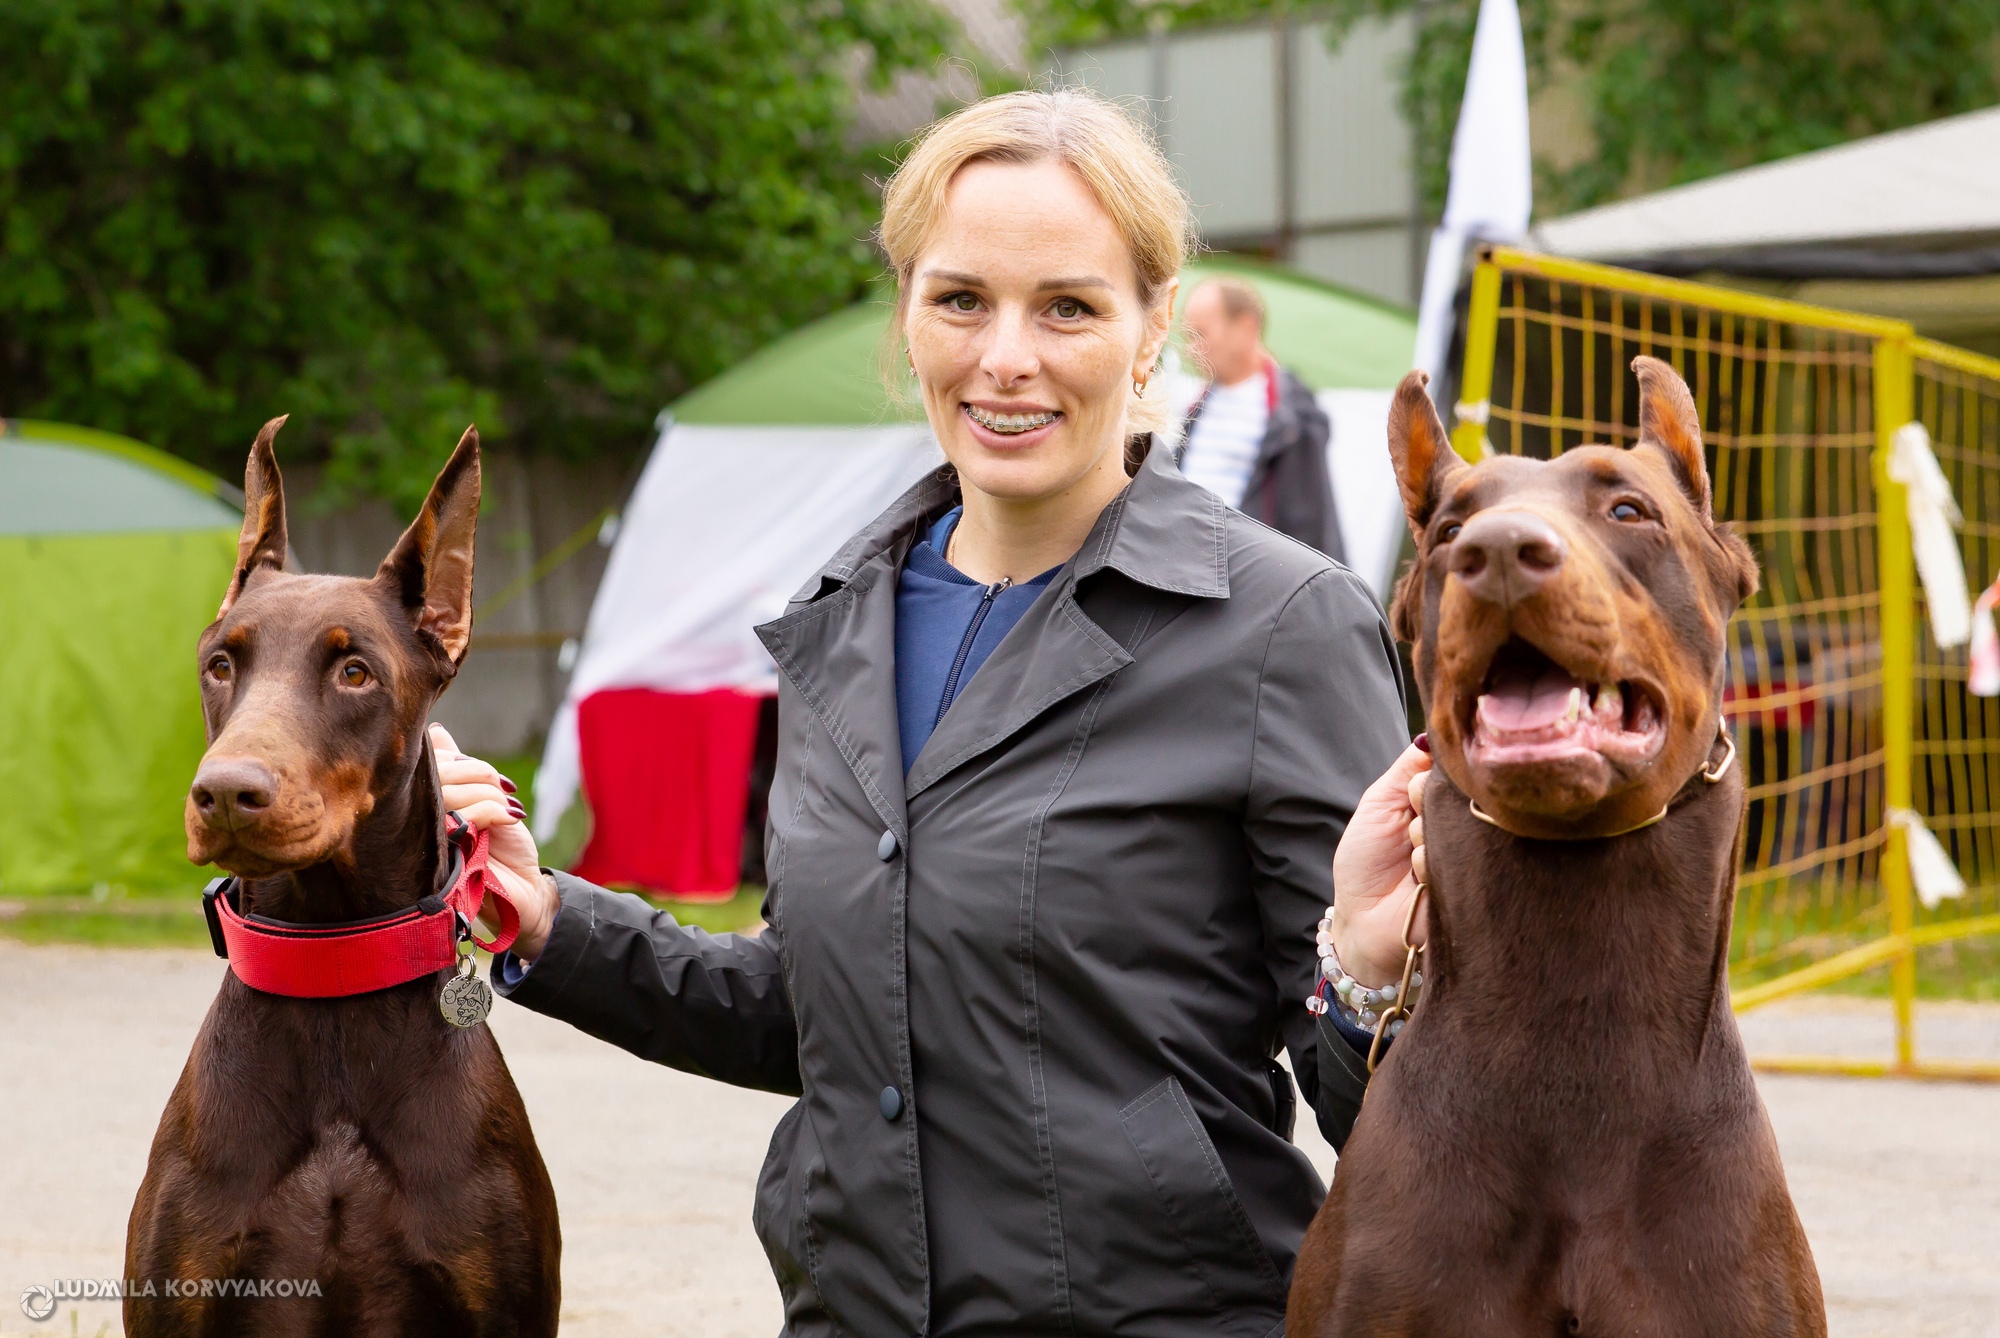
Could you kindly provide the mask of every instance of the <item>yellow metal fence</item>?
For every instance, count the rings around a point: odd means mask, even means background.
[[[1641,352],[1669,361],[1689,383],[1705,426],[1717,518],[1732,523],[1758,553],[1763,586],[1732,622],[1724,711],[1738,742],[1748,785],[1744,855],[1732,949],[1733,996],[1739,1011],[1876,968],[1888,968],[1898,1024],[1893,1059],[1760,1056],[1760,1066],[1786,1070],[2000,1078],[2000,1066],[1917,1059],[1913,1015],[1920,948],[2000,931],[2000,701],[1968,694],[1966,650],[1942,650],[1931,640],[1916,580],[1903,490],[1885,471],[1894,433],[1913,419],[1924,424],[1965,518],[1960,541],[1974,594],[2000,572],[2000,362],[1917,338],[1906,323],[1495,247],[1475,269],[1453,445],[1470,459],[1491,451],[1548,457],[1585,442],[1628,444],[1637,438],[1636,386],[1628,365]],[[1953,857],[1969,886],[1965,895],[1922,910],[1912,894],[1905,829],[1886,820],[1891,809],[1914,809]]]

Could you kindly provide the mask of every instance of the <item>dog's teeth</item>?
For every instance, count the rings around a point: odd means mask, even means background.
[[[1598,688],[1594,705],[1596,714],[1607,716],[1615,714],[1622,716],[1622,694],[1616,684],[1607,683]]]
[[[1581,719],[1584,697],[1582,687],[1573,687],[1570,691],[1568,702],[1563,718],[1565,723],[1573,724]]]

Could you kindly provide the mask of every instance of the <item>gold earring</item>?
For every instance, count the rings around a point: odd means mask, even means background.
[[[1133,381],[1135,397],[1143,399],[1146,390],[1149,383],[1150,378],[1143,378],[1135,377]]]

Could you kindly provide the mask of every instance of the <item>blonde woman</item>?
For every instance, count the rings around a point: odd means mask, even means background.
[[[1391,975],[1409,889],[1408,785],[1424,759],[1409,749],[1391,635],[1363,583],[1318,553],[1244,518],[1180,475],[1151,436],[1166,408],[1151,388],[1189,238],[1188,206],[1151,140],[1116,107],[1081,91],[1011,93],[970,107],[932,127],[888,186],[881,238],[898,280],[897,327],[948,469],[923,480],[829,560],[761,636],[781,671],[780,744],[767,839],[767,931],[755,938],[704,935],[633,899],[545,871],[490,768],[439,743],[449,803],[490,828],[525,921],[515,955],[495,962],[495,984],[514,999],[659,1063],[801,1098],[775,1131],[754,1218],[783,1293],[788,1335],[1271,1335],[1281,1329],[1292,1259],[1324,1189],[1291,1138],[1293,1083],[1273,1059],[1281,1045],[1334,1141],[1344,1139],[1362,1083],[1351,1039],[1305,1007],[1315,981],[1314,927],[1332,896],[1334,850],[1346,828],[1339,959],[1360,977]]]

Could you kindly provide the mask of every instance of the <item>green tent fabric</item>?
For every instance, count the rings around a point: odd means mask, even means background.
[[[195,885],[203,876],[185,861],[181,816],[185,791],[205,745],[193,652],[198,633],[212,620],[232,568],[241,513],[225,485],[187,464],[123,438],[65,425],[7,420],[0,431],[0,796],[0,895],[85,891],[100,885],[153,889]]]
[[[890,305],[886,298],[860,303],[813,323],[777,341],[677,401],[671,408],[675,422],[690,424],[861,426],[917,420],[917,406],[893,404],[877,371]],[[1181,299],[1205,276],[1230,272],[1256,284],[1269,308],[1266,341],[1275,356],[1314,389],[1392,389],[1410,367],[1416,325],[1412,312],[1281,267],[1237,258],[1211,257],[1188,267],[1182,276]]]

